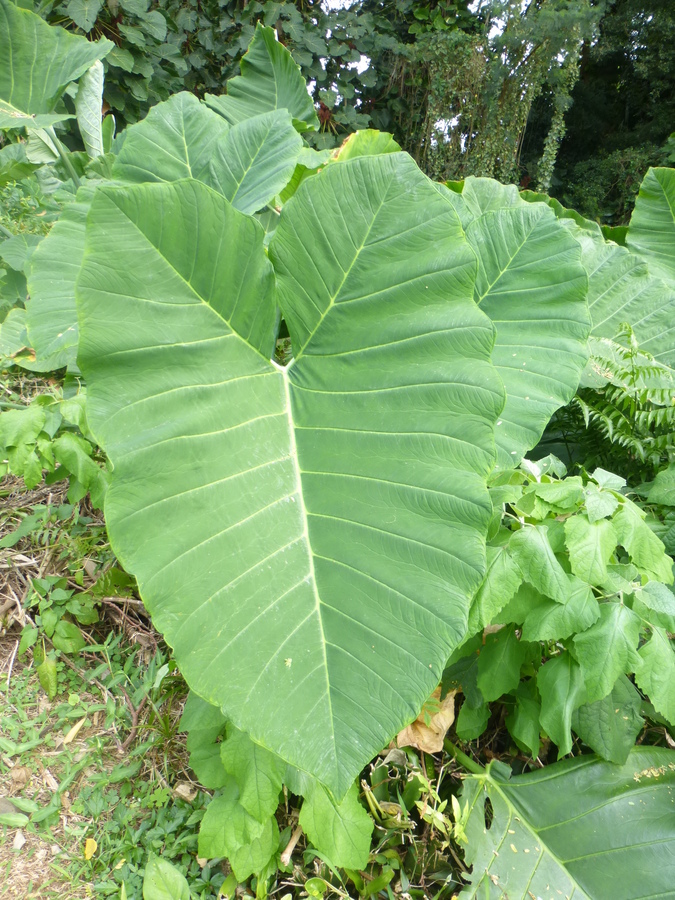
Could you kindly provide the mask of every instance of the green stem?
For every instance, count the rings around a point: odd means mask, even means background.
[[[0,232],[8,238],[10,238],[14,236],[12,232],[3,225],[0,222]]]
[[[465,754],[448,739],[445,739],[444,744],[445,750],[449,753],[471,773],[477,775],[482,775],[485,773],[485,769]]]
[[[63,145],[56,135],[52,126],[45,130],[48,132],[69,175],[78,189],[81,185],[81,182],[70,160],[67,152]]]

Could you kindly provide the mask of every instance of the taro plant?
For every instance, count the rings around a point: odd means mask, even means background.
[[[461,663],[466,637],[488,624],[507,625],[477,647],[487,670],[460,714],[460,739],[472,708],[476,734],[489,702],[506,695],[516,718],[513,738],[534,755],[542,731],[567,753],[571,727],[594,750],[605,746],[573,717],[610,696],[635,709],[635,680],[664,721],[670,721],[672,697],[660,674],[672,665],[669,559],[620,484],[603,482],[601,473],[561,481],[512,471],[539,440],[553,413],[574,397],[589,356],[589,337],[618,339],[626,317],[647,349],[663,365],[672,362],[673,293],[631,251],[605,240],[600,230],[554,205],[482,178],[451,185],[434,185],[388,136],[359,133],[329,159],[308,147],[303,136],[317,121],[299,71],[268,29],[258,28],[238,78],[206,106],[187,93],[175,95],[125,132],[107,169],[88,179],[30,261],[27,338],[41,358],[80,368],[87,383],[87,425],[112,465],[104,512],[111,541],[194,693],[183,722],[197,775],[216,791],[200,830],[200,854],[228,857],[237,879],[255,874],[262,885],[284,860],[275,810],[283,789],[304,797],[300,823],[315,849],[353,872],[365,864],[372,825],[359,802],[356,775],[420,710],[439,683],[451,653]],[[530,887],[598,898],[612,849],[641,852],[624,804],[634,804],[642,778],[653,777],[658,809],[671,800],[673,754],[659,749],[627,750],[636,718],[604,755],[625,767],[592,758],[547,769],[560,801],[549,811],[539,775],[512,779],[495,764],[486,772],[453,748],[470,772],[451,830],[475,868],[466,897],[492,886],[525,898]],[[613,828],[599,828],[590,808],[583,812],[581,838],[594,833],[593,864],[577,866],[576,831],[566,827],[577,793],[598,780],[597,802],[610,808]],[[657,812],[648,834],[658,836],[654,870],[634,897],[660,893],[675,837]],[[488,615],[481,610],[496,578],[499,591],[526,594],[534,610],[513,607],[511,594]],[[560,841],[542,834],[555,824]],[[494,621],[510,605],[511,619]],[[285,353],[274,352],[287,332]],[[511,505],[502,526],[502,501]]]

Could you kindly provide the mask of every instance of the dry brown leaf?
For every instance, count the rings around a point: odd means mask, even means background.
[[[31,770],[26,766],[17,766],[11,769],[10,776],[13,789],[21,789],[27,785],[31,777]]]
[[[63,739],[63,744],[64,746],[72,742],[79,732],[86,720],[86,715],[74,725]]]
[[[454,699],[457,691],[450,692],[440,703],[441,690],[440,685],[429,698],[441,704],[435,713],[431,714],[423,709],[415,721],[402,730],[397,736],[396,740],[398,747],[410,746],[431,754],[440,752],[443,748],[445,734],[454,721],[455,715],[455,708]]]

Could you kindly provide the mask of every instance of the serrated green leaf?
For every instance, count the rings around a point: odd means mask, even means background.
[[[675,596],[671,590],[659,582],[651,581],[635,592],[636,603],[634,605],[635,610],[652,624],[660,626],[675,633]]]
[[[460,803],[468,804],[469,816],[466,828],[466,863],[472,866],[471,883],[460,892],[460,898],[508,897],[517,900],[564,897],[576,900],[645,900],[654,897],[667,897],[672,891],[672,860],[675,849],[675,819],[672,813],[675,784],[675,752],[656,747],[634,748],[623,767],[588,756],[568,760],[507,780],[493,763],[484,775],[464,779]],[[486,828],[485,799],[491,800],[490,826]]]
[[[639,650],[641,665],[636,670],[635,678],[639,687],[650,699],[655,709],[665,717],[670,724],[675,726],[675,649],[665,630],[660,628],[653,628],[651,637]]]
[[[591,476],[597,483],[602,488],[609,490],[621,491],[626,485],[626,481],[623,477],[616,475],[601,468],[596,468],[591,475]]]
[[[535,678],[521,683],[515,693],[515,703],[512,712],[506,717],[505,722],[509,732],[517,743],[528,750],[534,760],[538,757],[540,745],[540,725],[541,703],[538,695]]]
[[[574,645],[578,660],[584,674],[587,694],[586,702],[592,703],[608,695],[620,675],[635,671],[640,665],[640,659],[637,652],[641,623],[639,617],[629,608],[618,602],[607,602],[600,605],[600,619],[585,631],[574,636]]]
[[[226,784],[222,793],[214,797],[207,807],[199,829],[198,852],[200,856],[209,859],[226,856],[238,881],[243,882],[253,874],[261,873],[279,847],[278,826],[273,816],[261,823],[247,813],[238,800],[239,795],[236,783],[232,778]]]
[[[572,714],[586,699],[586,692],[582,670],[568,651],[550,659],[537,671],[537,685],[541,699],[540,725],[558,747],[558,760],[572,750],[571,728]]]
[[[485,700],[489,702],[495,700],[514,689],[520,681],[520,670],[526,660],[532,658],[533,652],[539,652],[538,646],[519,640],[516,636],[514,626],[508,626],[486,636],[484,646],[478,658],[478,667],[477,684]]]
[[[490,707],[485,703],[472,707],[466,699],[461,708],[455,724],[455,729],[456,733],[460,739],[466,741],[475,740],[483,734],[487,726],[490,716]]]
[[[612,493],[606,490],[599,490],[593,485],[588,484],[584,492],[585,507],[589,522],[593,523],[610,516],[615,512],[619,504],[618,498]]]
[[[574,574],[590,584],[600,584],[607,578],[607,565],[616,547],[618,538],[612,522],[601,518],[591,523],[585,514],[578,514],[568,518],[565,523],[565,532],[571,567]]]
[[[570,580],[570,590],[565,604],[560,604],[543,597],[522,620],[522,638],[527,641],[561,640],[577,632],[583,631],[592,625],[599,618],[600,608],[589,585],[583,581],[573,576]]]
[[[640,715],[642,699],[628,678],[622,674],[615,684],[610,694],[598,701],[584,704],[574,711],[572,719],[572,727],[576,734],[596,753],[605,759],[618,765],[624,765],[645,721]]]
[[[319,124],[312,100],[307,91],[305,80],[288,50],[276,40],[274,30],[258,23],[253,39],[240,63],[241,75],[227,81],[227,94],[218,97],[208,93],[205,98],[206,103],[233,124],[263,113],[278,109],[287,109],[293,118],[296,127],[299,131],[318,130]]]
[[[668,584],[673,584],[673,561],[665,552],[664,545],[644,521],[645,513],[630,501],[626,500],[612,519],[619,543],[626,549],[632,561],[642,573],[647,575],[650,579]]]
[[[522,575],[516,562],[505,547],[487,547],[487,571],[483,582],[473,598],[469,613],[468,634],[473,634],[483,629],[486,625],[490,624],[514,594],[522,581]]]
[[[513,534],[508,546],[509,552],[518,565],[525,580],[543,594],[560,603],[566,602],[570,587],[569,578],[556,558],[548,538],[546,526],[525,526]]]
[[[329,859],[333,866],[358,870],[366,867],[369,858],[371,838],[374,826],[373,820],[359,801],[359,792],[356,784],[352,785],[341,803],[337,804],[319,783],[314,782],[301,807],[299,822],[313,846]]]
[[[667,468],[658,472],[651,487],[647,496],[648,501],[652,503],[675,506],[675,463],[671,463]]]
[[[190,900],[190,891],[187,881],[182,873],[177,868],[167,861],[150,852],[145,869],[143,884],[143,900]]]
[[[537,483],[532,487],[532,491],[535,495],[561,512],[572,510],[581,502],[584,494],[582,481],[580,477],[574,476],[563,480]]]
[[[286,766],[280,758],[254,742],[244,733],[229,725],[227,740],[221,744],[221,761],[226,772],[234,778],[239,790],[239,802],[250,815],[262,823],[275,813],[278,803]]]

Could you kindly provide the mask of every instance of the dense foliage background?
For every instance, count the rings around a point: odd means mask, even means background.
[[[60,3],[46,1],[33,7],[50,22],[96,38],[104,35],[116,44],[106,61],[105,99],[121,125],[137,121],[155,103],[180,90],[220,93],[225,80],[235,74],[258,21],[274,26],[312,86],[320,110],[321,133],[313,139],[317,147],[334,147],[356,128],[388,129],[429,176],[450,179],[483,174],[548,192],[583,214],[612,225],[627,221],[640,182],[649,166],[667,163],[675,110],[671,75],[675,61],[675,9],[669,0],[533,0],[525,4],[511,0],[359,0],[276,2],[205,0],[70,0]]]

